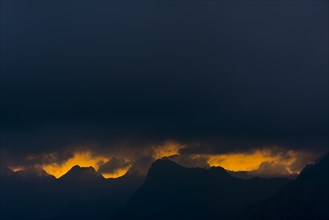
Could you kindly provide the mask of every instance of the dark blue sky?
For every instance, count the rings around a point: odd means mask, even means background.
[[[325,152],[328,148],[328,1],[287,2],[265,1],[252,2],[224,1],[134,1],[130,2],[122,1],[75,1],[67,2],[1,1],[1,132],[3,152],[8,155],[22,155],[60,150],[73,143],[96,142],[108,147],[113,143],[129,140],[133,147],[172,139],[184,142],[199,142],[217,152],[267,145],[278,145],[288,148],[302,148]]]

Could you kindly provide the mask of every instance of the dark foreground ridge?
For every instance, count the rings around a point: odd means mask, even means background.
[[[106,179],[97,172],[91,167],[83,167],[75,166],[64,175],[58,179],[48,174],[43,170],[31,170],[15,172],[8,170],[0,176],[1,186],[1,220],[34,220],[38,219],[47,220],[77,219],[82,220],[88,220],[93,219],[97,220],[108,219],[114,210],[124,205],[132,194],[144,181],[144,177],[140,176],[133,172],[128,172],[125,176],[115,179]]]
[[[222,167],[214,167],[209,169],[193,168],[185,168],[169,160],[162,159],[154,162],[148,173],[145,183],[139,189],[132,197],[125,208],[117,211],[114,215],[114,219],[233,219],[239,211],[243,210],[247,205],[256,203],[271,196],[291,181],[280,178],[269,179],[255,178],[248,180],[239,179],[231,176]]]
[[[316,163],[305,167],[297,179],[286,186],[271,198],[243,212],[240,217],[241,220],[245,219],[254,220],[289,220],[293,219],[304,220],[329,220],[329,153],[326,156]]]

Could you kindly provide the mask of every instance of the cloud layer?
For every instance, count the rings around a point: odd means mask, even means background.
[[[184,1],[153,1],[143,4],[131,2],[114,3],[105,1],[99,4],[86,2],[80,4],[49,1],[39,2],[5,1],[1,8],[1,47],[2,51],[1,62],[1,165],[6,166],[43,166],[54,164],[61,166],[84,152],[89,152],[94,161],[101,170],[115,172],[136,163],[136,169],[145,170],[155,158],[180,154],[174,158],[186,165],[208,166],[210,160],[226,155],[251,154],[259,149],[280,147],[280,158],[284,157],[283,152],[295,152],[299,159],[288,166],[292,171],[298,170],[307,160],[297,152],[307,152],[311,155],[318,155],[328,151],[328,18],[327,2],[290,2],[280,1],[248,2],[248,7],[242,2],[228,2],[216,1],[188,3]],[[261,170],[273,165],[273,161],[265,160]],[[171,140],[175,147],[169,145]]]

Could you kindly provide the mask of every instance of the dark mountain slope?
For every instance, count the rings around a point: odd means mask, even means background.
[[[47,220],[78,219],[82,220],[99,219],[106,219],[110,216],[112,211],[124,205],[132,194],[144,182],[144,177],[137,175],[133,172],[129,172],[123,177],[116,179],[106,179],[97,172],[91,167],[83,167],[75,166],[61,178],[57,179],[42,170],[28,170],[16,172],[3,172],[0,177],[1,187],[1,219],[6,220],[19,220],[23,219],[30,220],[40,219]]]
[[[1,219],[14,219],[12,220],[21,219],[50,219],[48,214],[51,209],[50,202],[49,190],[54,188],[55,181],[56,181],[55,177],[50,175],[43,170],[39,169],[34,170],[32,169],[22,171],[14,172],[8,172],[2,175],[0,180],[1,186],[0,207],[1,205]]]
[[[254,207],[244,211],[240,218],[240,219],[277,220],[292,220],[296,219],[301,220],[329,220],[329,155],[327,154],[324,158],[315,164],[306,166],[297,179],[289,184],[271,198]]]
[[[214,167],[209,169],[193,168],[185,168],[169,160],[159,160],[154,162],[148,173],[145,183],[140,188],[132,197],[125,208],[117,211],[114,216],[117,219],[132,219],[132,218],[145,219],[232,219],[238,211],[242,210],[246,205],[255,203],[272,195],[289,182],[289,180],[283,179],[264,179],[256,178],[249,180],[244,180],[232,177],[222,167]]]

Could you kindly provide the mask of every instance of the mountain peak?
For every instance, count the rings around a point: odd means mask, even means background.
[[[78,172],[82,171],[91,172],[96,172],[96,171],[92,166],[86,167],[82,167],[78,165],[76,165],[72,167],[70,171]]]
[[[170,169],[180,169],[185,168],[171,160],[167,159],[159,159],[157,160],[156,161],[152,163],[152,165],[150,169],[155,169],[159,170],[166,169],[167,172],[169,168]]]
[[[80,167],[79,165],[75,165],[65,174],[59,179],[72,181],[79,180],[83,180],[100,179],[104,179],[102,175],[96,171],[93,167],[89,166],[90,167]]]
[[[313,164],[310,164],[306,165],[304,169],[301,172],[297,179],[298,180],[307,179],[311,179],[315,177],[319,178],[321,178],[319,177],[328,179],[329,159],[329,153],[327,153],[327,154],[323,156],[316,160],[317,161]]]
[[[209,169],[211,173],[220,174],[225,174],[229,175],[227,171],[222,167],[218,166],[213,166],[215,167],[210,167],[210,169]]]
[[[149,170],[146,178],[146,182],[160,182],[166,180],[175,179],[176,176],[182,176],[179,174],[184,173],[184,171],[188,169],[186,168],[181,166],[173,161],[172,161],[168,159],[159,159],[152,163],[152,165]]]
[[[179,179],[184,182],[185,180],[190,178],[195,179],[213,178],[216,179],[228,178],[230,179],[232,178],[223,167],[212,167],[208,169],[201,168],[195,167],[197,168],[190,168],[184,167],[171,160],[164,158],[166,159],[160,159],[155,161],[152,165],[148,172],[146,179],[146,183],[161,183],[165,184],[169,182],[176,181]]]

